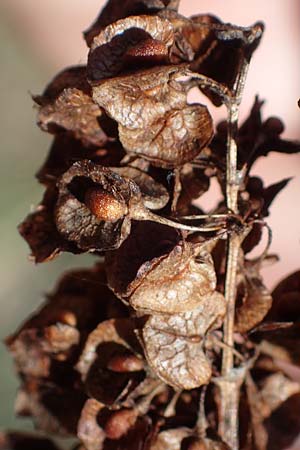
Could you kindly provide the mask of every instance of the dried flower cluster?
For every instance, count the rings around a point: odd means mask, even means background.
[[[87,65],[68,68],[56,76],[41,96],[36,96],[39,127],[55,136],[49,155],[36,177],[46,188],[42,203],[20,224],[19,231],[28,243],[36,262],[49,261],[62,252],[92,252],[98,260],[92,269],[72,271],[64,275],[44,305],[6,341],[22,381],[16,400],[16,414],[33,417],[38,428],[48,432],[80,438],[79,448],[90,450],[206,450],[280,450],[290,444],[299,433],[300,384],[291,378],[290,364],[299,365],[300,283],[299,271],[280,283],[271,295],[259,272],[265,261],[276,260],[267,250],[253,260],[248,255],[262,240],[271,203],[289,180],[265,187],[262,180],[251,175],[251,168],[256,159],[272,151],[291,153],[300,151],[299,143],[282,140],[283,123],[275,117],[262,121],[261,114],[262,101],[256,98],[248,119],[238,128],[237,115],[247,67],[263,33],[261,22],[245,28],[223,23],[214,16],[202,14],[189,18],[179,15],[177,0],[110,0],[85,36],[89,49]],[[7,433],[0,436],[0,448],[57,448],[52,442],[29,435]],[[188,102],[189,90],[199,88],[214,105],[226,104],[229,118],[214,128],[208,105]],[[208,190],[213,177],[217,178],[223,193],[223,201],[207,215],[193,202]]]

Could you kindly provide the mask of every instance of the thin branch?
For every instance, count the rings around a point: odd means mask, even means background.
[[[234,367],[234,325],[238,259],[241,242],[241,237],[234,232],[229,235],[228,241],[226,269],[225,290],[225,296],[227,303],[227,308],[223,332],[224,330],[223,338],[225,346],[223,351],[222,364],[222,382],[219,383],[221,400],[220,404],[220,417],[219,430],[222,437],[227,444],[234,450],[238,450],[238,414],[239,392],[241,381]],[[234,214],[238,214],[238,193],[241,180],[239,179],[237,167],[237,144],[236,142],[238,130],[238,114],[249,63],[245,59],[234,87],[234,97],[226,104],[228,111],[227,154],[226,183],[226,201],[228,210],[231,210]]]

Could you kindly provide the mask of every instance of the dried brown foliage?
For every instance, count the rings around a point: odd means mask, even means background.
[[[32,416],[38,428],[44,431],[79,438],[76,448],[91,450],[280,450],[291,444],[300,430],[299,414],[300,384],[292,376],[291,366],[300,366],[300,272],[284,279],[271,294],[264,284],[260,269],[269,258],[269,244],[259,257],[251,258],[250,252],[261,242],[272,202],[290,180],[286,179],[267,187],[251,172],[254,161],[272,151],[294,153],[300,150],[299,143],[282,139],[283,123],[275,116],[263,121],[261,115],[263,102],[256,98],[248,119],[238,128],[237,114],[246,67],[260,41],[264,27],[259,22],[247,28],[226,24],[212,15],[202,14],[187,19],[178,13],[179,0],[110,0],[85,36],[89,49],[87,66],[76,66],[59,73],[41,95],[33,97],[38,107],[38,125],[55,136],[48,158],[36,176],[45,187],[44,199],[18,228],[31,250],[35,262],[51,260],[63,251],[74,253],[92,252],[100,261],[94,268],[67,272],[39,310],[6,340],[21,381],[15,411],[22,416]],[[15,433],[1,433],[0,447],[14,449],[35,448],[57,449],[56,445],[46,439]],[[218,182],[224,197],[215,209],[206,214],[193,203],[209,189],[213,176]],[[214,127],[208,101],[228,107],[228,118]],[[208,98],[206,105],[188,103],[188,92],[196,85]]]

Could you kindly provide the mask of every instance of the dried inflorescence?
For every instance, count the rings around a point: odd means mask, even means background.
[[[40,309],[6,340],[21,379],[15,410],[21,416],[32,416],[38,428],[44,431],[79,438],[76,448],[91,450],[238,450],[278,450],[290,445],[300,430],[299,420],[294,417],[294,408],[299,408],[300,384],[292,378],[291,364],[299,366],[299,271],[288,277],[270,294],[260,272],[265,262],[277,258],[268,254],[272,234],[265,223],[272,201],[290,180],[286,179],[267,187],[251,171],[254,162],[271,151],[294,153],[300,150],[299,143],[282,139],[283,123],[275,117],[262,121],[261,114],[262,102],[257,97],[246,121],[238,128],[236,120],[245,70],[260,41],[264,27],[259,22],[247,28],[224,23],[213,15],[203,14],[187,18],[178,13],[179,0],[109,0],[94,24],[84,34],[89,49],[87,66],[74,66],[59,73],[40,96],[33,96],[38,108],[38,125],[55,136],[48,158],[36,175],[45,188],[43,200],[19,227],[20,234],[28,241],[35,262],[49,261],[65,250],[74,254],[89,252],[99,259],[94,268],[71,271],[65,275]],[[22,434],[0,434],[0,448],[58,448],[50,441]],[[189,91],[198,87],[215,105],[226,104],[229,118],[214,127],[208,104],[189,103]],[[195,202],[208,190],[213,176],[219,184],[224,198],[206,215]],[[269,236],[267,248],[254,259],[250,253],[261,241],[267,228]],[[286,430],[280,425],[290,422]]]

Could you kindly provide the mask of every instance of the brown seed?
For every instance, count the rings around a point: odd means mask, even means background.
[[[134,355],[115,355],[109,362],[107,367],[111,370],[117,372],[130,372],[143,370],[144,366],[142,360]]]
[[[164,43],[156,39],[149,38],[145,40],[130,48],[126,53],[125,59],[129,62],[132,61],[136,62],[140,60],[145,63],[148,59],[152,62],[162,62],[167,60],[168,54],[168,49]]]
[[[91,188],[86,191],[85,197],[85,204],[96,217],[101,220],[109,222],[114,222],[122,218],[127,212],[127,207],[119,201],[110,193],[106,192],[99,188]]]
[[[117,440],[127,433],[130,428],[135,424],[137,418],[137,414],[134,410],[130,409],[123,409],[112,414],[107,421],[105,427],[105,431],[108,438]]]
[[[202,441],[201,442],[199,441],[195,441],[193,442],[192,442],[190,446],[189,445],[188,450],[207,450],[207,448],[206,444]]]
[[[76,327],[77,323],[77,320],[75,315],[73,312],[66,310],[62,310],[59,317],[59,321],[60,321],[65,324],[74,327]]]

